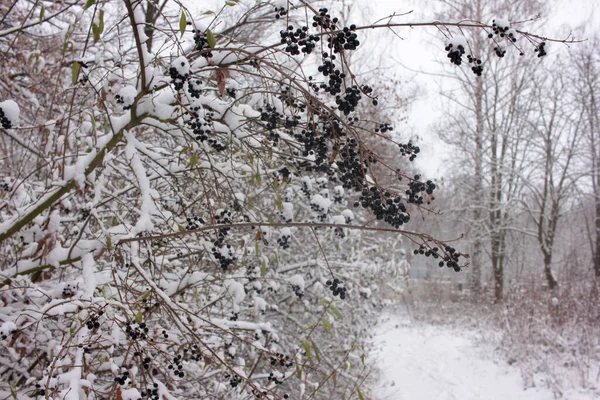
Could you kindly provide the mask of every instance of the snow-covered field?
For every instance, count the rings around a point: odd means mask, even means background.
[[[379,379],[372,392],[374,400],[540,400],[560,398],[572,400],[600,399],[599,395],[595,393],[572,390],[563,393],[559,398],[545,385],[543,376],[537,377],[537,386],[525,389],[519,368],[500,359],[493,351],[493,344],[481,339],[489,336],[473,330],[416,322],[406,315],[387,315],[381,319],[381,324],[375,331],[374,343],[376,360],[379,371]]]

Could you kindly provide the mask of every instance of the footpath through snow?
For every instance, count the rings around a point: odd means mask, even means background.
[[[430,325],[417,322],[413,323],[407,316],[386,317],[377,330],[374,340],[376,350],[375,355],[380,372],[380,381],[372,392],[374,400],[552,400],[556,398],[550,390],[543,387],[524,389],[519,369],[500,360],[494,359],[491,349],[479,344],[477,332]],[[593,399],[590,394],[570,393],[563,395],[563,399],[576,400]]]

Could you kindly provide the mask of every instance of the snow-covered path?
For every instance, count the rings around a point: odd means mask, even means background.
[[[376,355],[381,372],[381,380],[373,392],[374,400],[549,400],[556,399],[550,390],[543,388],[534,388],[524,389],[519,369],[509,366],[506,362],[495,360],[492,355],[478,344],[476,333],[468,330],[456,330],[445,327],[433,326],[410,322],[409,318],[395,317],[378,327],[375,343],[378,348]]]

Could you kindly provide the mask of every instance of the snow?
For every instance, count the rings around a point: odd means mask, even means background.
[[[292,222],[293,220],[293,203],[289,202],[283,202],[282,204],[282,208],[281,215],[282,219],[287,222]]]
[[[456,49],[459,47],[457,46],[462,46],[464,51],[465,50],[466,50],[468,46],[468,44],[467,40],[465,36],[455,36],[449,40],[447,44],[448,45],[452,45],[452,49]]]
[[[118,93],[120,96],[123,102],[123,107],[127,107],[131,106],[134,102],[137,95],[137,91],[135,87],[131,85],[126,85],[121,88]]]
[[[190,71],[190,65],[186,57],[182,56],[181,56],[177,58],[172,62],[171,67],[175,69],[178,73],[179,75],[184,76],[188,75]]]
[[[232,280],[228,280],[225,284],[227,291],[231,297],[234,304],[239,304],[244,300],[245,296],[245,291],[243,285],[240,283]]]
[[[304,292],[305,284],[303,277],[297,274],[288,279],[288,282],[294,287],[298,288],[299,293],[300,292]]]
[[[18,105],[15,101],[11,100],[6,100],[0,103],[0,108],[3,112],[4,116],[10,123],[13,128],[18,124],[20,112]]]
[[[432,399],[449,400],[453,399],[468,400],[546,400],[555,398],[552,392],[545,387],[524,388],[519,368],[493,357],[493,346],[481,342],[480,338],[481,334],[467,329],[458,329],[442,326],[413,322],[406,316],[393,316],[381,324],[375,331],[374,343],[377,364],[380,374],[379,382],[373,388],[373,400],[428,400]]]
[[[510,23],[507,19],[497,18],[492,21],[492,22],[496,24],[497,26],[506,30],[510,28]]]

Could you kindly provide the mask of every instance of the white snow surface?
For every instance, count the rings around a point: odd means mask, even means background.
[[[418,322],[413,322],[406,316],[385,317],[383,323],[375,330],[374,341],[376,364],[379,371],[379,381],[372,389],[373,400],[508,400],[550,400],[555,398],[552,392],[542,385],[534,388],[524,388],[519,368],[515,365],[511,366],[494,356],[493,346],[486,344],[480,340],[481,334],[471,330],[429,325]],[[574,400],[593,399],[589,394],[573,392],[563,395],[564,399]]]
[[[20,111],[18,105],[15,101],[11,100],[6,100],[0,103],[0,107],[4,113],[4,117],[8,119],[13,127],[17,125],[19,120]]]

